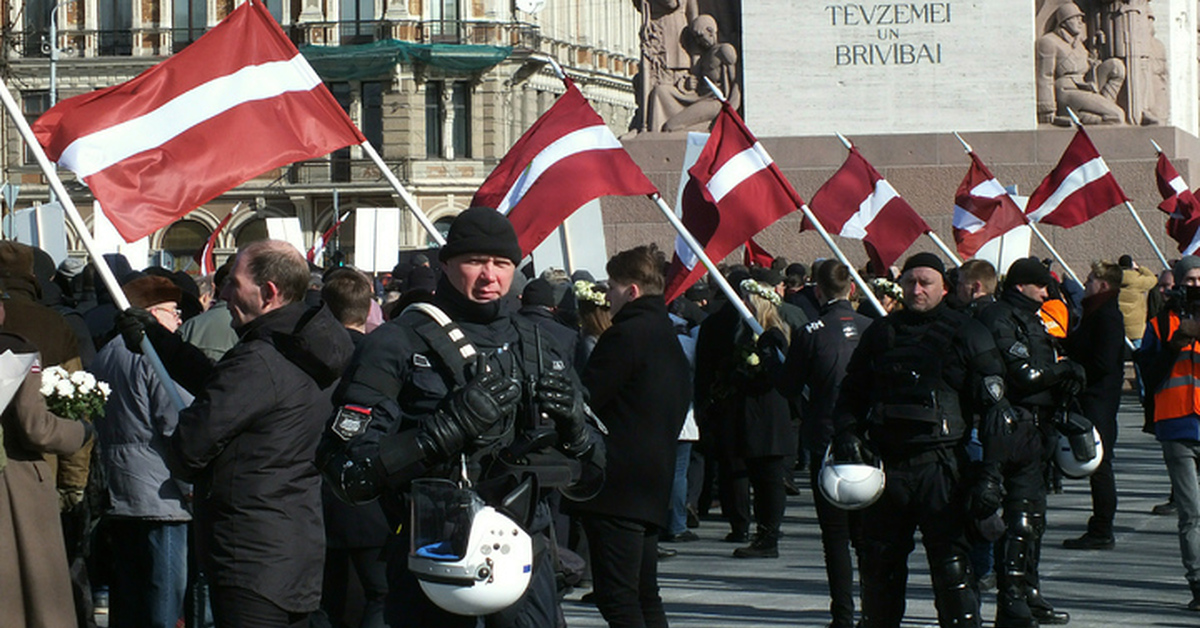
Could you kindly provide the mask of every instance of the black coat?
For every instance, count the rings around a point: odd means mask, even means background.
[[[332,408],[330,399],[334,384],[351,356],[352,344],[343,327],[326,308],[308,309],[301,303],[294,303],[256,318],[241,329],[239,342],[215,366],[195,348],[188,378],[181,375],[175,381],[206,379],[193,404],[180,413],[178,426],[170,441],[170,461],[174,475],[195,483],[195,518],[199,559],[213,585],[247,587],[289,612],[316,611],[320,598],[325,544],[321,500],[321,480],[314,462],[316,448]],[[168,367],[180,365],[184,351],[177,347]]]
[[[1124,376],[1124,353],[1125,347],[1124,320],[1118,304],[1117,292],[1099,293],[1083,300],[1084,313],[1080,322],[1066,339],[1066,351],[1068,356],[1082,365],[1086,371],[1087,381],[1086,387],[1077,397],[1083,413],[1102,431],[1110,428],[1115,432],[1117,412],[1119,408]]]
[[[786,362],[784,390],[791,397],[799,397],[803,388],[807,385],[809,393],[803,407],[802,421],[803,441],[810,451],[823,452],[834,434],[833,411],[850,358],[858,344],[861,334],[870,324],[872,319],[855,312],[851,303],[843,298],[828,304],[819,318],[805,327],[798,336],[793,338]]]
[[[538,326],[542,334],[553,338],[564,356],[568,358],[568,368],[575,368],[574,359],[577,353],[577,343],[579,339],[579,332],[564,324],[555,316],[553,312],[544,306],[532,305],[521,306],[517,314],[528,319]]]
[[[674,476],[676,444],[691,400],[691,367],[681,347],[661,296],[645,296],[624,305],[613,318],[613,325],[600,338],[588,361],[582,379],[590,394],[590,405],[608,431],[606,439],[609,464],[604,486],[595,498],[575,505],[578,512],[631,519],[666,528],[669,500]]]

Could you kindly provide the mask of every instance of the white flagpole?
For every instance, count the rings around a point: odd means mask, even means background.
[[[25,142],[36,158],[58,200],[93,262],[94,267],[108,289],[117,307],[124,311],[131,307],[129,301],[109,267],[99,252],[97,246],[67,191],[58,176],[55,168],[36,139],[28,123],[4,81],[0,80],[0,99]],[[187,407],[148,338],[143,335],[141,347],[143,353],[162,382],[173,405],[178,412]]]
[[[806,203],[800,207],[806,218],[814,225],[820,236],[832,251],[837,259],[847,267],[854,281],[862,291],[864,296],[875,308],[881,316],[887,316],[887,312],[874,294],[871,288],[832,239],[830,235]]]
[[[935,244],[954,264],[957,267],[962,265],[962,261],[957,256],[941,239],[934,231],[931,230],[925,233]]]
[[[419,207],[415,198],[405,188],[379,155],[368,140],[360,144],[364,151],[378,167],[385,178],[404,201],[414,216],[431,237],[441,246],[445,244],[445,239],[425,214]]]

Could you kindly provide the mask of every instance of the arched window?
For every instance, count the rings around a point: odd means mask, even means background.
[[[193,264],[193,259],[197,253],[203,249],[211,233],[210,229],[202,223],[192,220],[179,220],[167,228],[162,238],[160,248],[164,251],[168,252],[173,260],[173,270],[182,270]]]
[[[265,220],[261,218],[257,218],[247,222],[239,229],[235,237],[235,242],[238,249],[240,249],[246,245],[258,241],[268,239],[268,234]]]
[[[434,226],[438,231],[445,238],[448,234],[449,229],[455,217],[453,216],[447,216],[434,221]],[[426,246],[436,246],[437,242],[428,234],[426,234]]]

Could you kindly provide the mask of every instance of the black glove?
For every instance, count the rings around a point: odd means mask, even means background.
[[[984,471],[971,488],[967,501],[968,510],[972,517],[978,520],[986,519],[996,512],[1002,505],[1004,494],[1003,483],[998,473],[991,473]]]
[[[115,323],[123,339],[128,350],[138,354],[142,353],[141,342],[145,335],[146,329],[159,323],[151,313],[143,309],[135,307],[131,307],[117,313]]]
[[[521,396],[521,389],[517,382],[495,371],[486,371],[481,356],[474,379],[451,394],[429,420],[423,423],[424,434],[432,446],[436,459],[445,460],[460,453],[469,443],[505,417],[513,413]]]
[[[544,375],[537,381],[535,389],[535,399],[539,405],[541,412],[553,420],[558,436],[560,446],[566,451],[577,456],[585,452],[591,442],[590,435],[586,426],[588,411],[580,390],[569,378],[559,373],[553,372]]]
[[[834,461],[838,463],[853,463],[872,464],[876,463],[876,457],[859,436],[848,430],[835,435],[833,441],[833,447]]]
[[[1086,372],[1082,365],[1070,359],[1058,362],[1054,367],[1057,372],[1060,389],[1064,395],[1071,397],[1075,396],[1083,389],[1086,384]]]

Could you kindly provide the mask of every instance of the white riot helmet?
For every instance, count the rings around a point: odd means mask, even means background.
[[[1098,431],[1094,426],[1088,431],[1072,434],[1059,433],[1055,453],[1055,462],[1064,476],[1074,479],[1080,479],[1088,477],[1099,467],[1104,455],[1103,445]]]
[[[412,547],[408,560],[409,568],[417,578],[423,591],[436,605],[451,613],[470,616],[488,615],[505,609],[521,598],[530,583],[533,557],[532,539],[524,529],[509,517],[484,503],[474,491],[456,486],[452,481],[438,479],[423,479],[412,482]]]
[[[824,496],[837,507],[848,510],[857,510],[865,508],[873,503],[882,495],[885,485],[885,476],[881,462],[874,465],[863,463],[837,462],[833,459],[832,444],[827,447],[818,477],[819,488]]]

